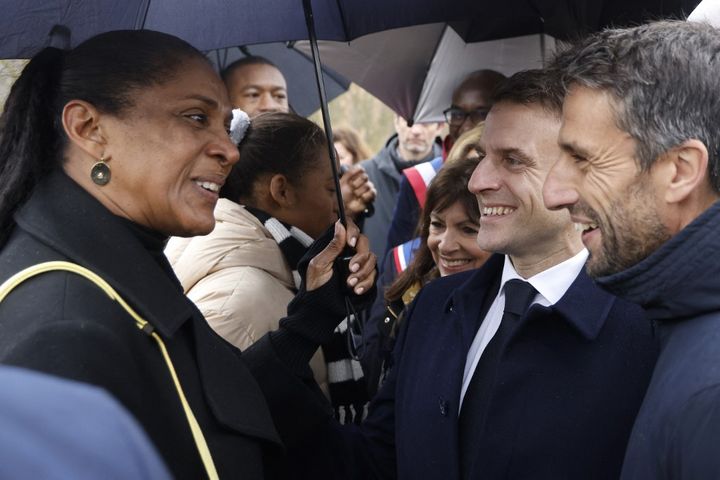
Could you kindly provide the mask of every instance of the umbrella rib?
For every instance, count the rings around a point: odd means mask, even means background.
[[[140,7],[140,12],[142,12],[138,17],[136,21],[135,28],[136,30],[140,30],[144,29],[147,19],[150,4],[150,0],[144,0]]]
[[[443,31],[439,38],[439,40],[436,44],[430,57],[430,62],[426,65],[425,72],[426,77],[430,70],[433,60],[437,54],[439,48],[442,43],[448,28],[450,28],[446,23],[445,25]],[[416,99],[414,103],[415,107],[414,111],[412,113],[412,117],[409,121],[414,124],[415,117],[417,113],[417,109],[419,105],[420,100],[423,94],[424,88],[421,88]],[[408,126],[412,126],[410,123]],[[404,119],[407,121],[409,119]]]
[[[343,7],[342,4],[342,0],[336,0],[336,3],[340,17],[341,23],[346,41],[350,41],[346,20]]]
[[[342,75],[327,67],[322,70],[324,76],[328,77],[334,81],[339,85],[347,89],[352,82],[352,81],[342,76]],[[312,63],[313,61],[312,57],[304,52],[294,47],[294,45],[286,47],[293,50],[306,59]],[[293,44],[296,42],[288,42]]]

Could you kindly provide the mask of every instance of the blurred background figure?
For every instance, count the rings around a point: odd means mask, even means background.
[[[448,125],[448,134],[443,141],[443,154],[442,159],[408,168],[404,170],[391,223],[388,230],[384,252],[413,238],[420,213],[425,201],[425,194],[428,186],[441,167],[452,147],[461,135],[475,127],[485,120],[493,101],[493,92],[507,77],[493,70],[479,70],[470,74],[463,79],[453,93],[451,106],[444,111]]]
[[[287,92],[287,82],[281,71],[268,59],[258,56],[248,56],[230,64],[221,72],[221,76],[226,86],[233,107],[242,109],[253,119],[261,114],[277,112],[286,113],[291,112]],[[362,168],[356,166],[345,171],[340,180],[342,195],[346,212],[350,217],[357,218],[366,211],[375,199],[376,193],[375,188]]]
[[[0,479],[20,478],[92,480],[97,478],[162,480],[171,478],[156,450],[134,418],[115,400],[100,388],[18,368],[3,366],[0,370],[0,423],[2,430],[0,437]]]
[[[337,128],[333,129],[334,145],[338,155],[338,160],[341,165],[352,166],[370,157],[370,152],[368,148],[358,132],[351,127],[347,126]]]
[[[286,79],[278,68],[268,59],[258,56],[248,56],[230,64],[221,72],[221,76],[227,88],[231,103],[236,108],[242,108],[252,119],[261,113],[274,112],[290,112],[288,100]]]
[[[451,106],[443,112],[448,124],[448,134],[444,141],[444,157],[446,158],[455,141],[463,134],[476,126],[485,119],[493,102],[493,91],[507,78],[502,74],[493,70],[483,69],[471,73],[463,79],[453,93]]]
[[[359,163],[367,173],[371,181],[377,190],[377,197],[374,202],[375,212],[373,216],[366,219],[363,228],[363,233],[369,238],[371,251],[380,257],[385,247],[389,227],[396,201],[403,169],[440,156],[442,149],[440,144],[436,140],[444,124],[438,122],[417,124],[409,126],[405,119],[396,116],[394,121],[395,133],[388,141],[385,147],[372,158]]]
[[[216,227],[209,235],[190,238],[171,238],[166,253],[187,295],[198,307],[214,330],[243,351],[268,332],[278,328],[278,323],[301,285],[298,264],[312,242],[328,229],[338,219],[338,209],[326,138],[322,129],[313,122],[293,114],[267,113],[255,118],[240,145],[240,160],[228,177],[220,192],[221,197],[215,209]],[[339,334],[339,346],[332,340],[316,353],[311,362],[313,373],[323,392],[330,397],[337,409],[348,408],[357,402],[361,407],[367,400],[364,381],[358,361],[351,365],[343,335]],[[348,366],[349,370],[337,366]]]
[[[477,245],[480,214],[476,198],[468,191],[468,182],[479,160],[478,154],[475,149],[482,131],[479,126],[462,136],[451,152],[446,167],[442,169],[428,189],[426,202],[418,227],[419,237],[393,249],[386,255],[383,272],[378,281],[378,295],[365,326],[361,359],[371,394],[376,391],[390,365],[390,354],[394,345],[395,333],[405,308],[426,283],[436,278],[480,267],[490,255]]]

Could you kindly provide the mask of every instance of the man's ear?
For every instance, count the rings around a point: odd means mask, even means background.
[[[272,198],[279,206],[284,208],[291,206],[295,203],[295,193],[291,184],[283,174],[276,174],[271,177],[269,185],[269,191]]]
[[[670,203],[679,203],[685,200],[697,189],[707,187],[709,155],[706,147],[700,140],[692,139],[684,142],[667,153],[667,158],[663,159],[665,174],[665,202]]]
[[[93,158],[98,159],[105,154],[107,140],[103,134],[100,124],[100,113],[94,106],[87,102],[80,100],[72,100],[65,105],[62,114],[62,124],[69,141]]]

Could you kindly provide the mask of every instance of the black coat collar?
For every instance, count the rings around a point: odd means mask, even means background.
[[[674,320],[689,319],[720,310],[720,264],[717,260],[720,254],[720,201],[715,203],[683,229],[643,260],[623,271],[597,279],[598,284],[603,288],[619,296],[644,307],[650,318],[657,320]]]
[[[586,273],[584,267],[561,299],[555,304],[549,307],[534,305],[529,311],[544,311],[555,314],[571,326],[586,339],[591,340],[596,338],[605,322],[616,299],[615,297],[599,288]],[[468,278],[466,282],[459,287],[450,298],[451,305],[458,310],[462,318],[466,319],[467,328],[463,329],[464,335],[471,335],[473,339],[481,320],[478,318],[486,295],[493,291],[492,285],[501,277],[504,263],[504,255],[495,254],[478,270]],[[483,298],[479,297],[478,292],[482,292]],[[497,286],[493,292],[497,293]],[[446,308],[451,308],[449,304]]]
[[[18,226],[30,234],[75,262],[93,271],[105,279],[149,322],[164,336],[171,337],[196,311],[194,305],[178,290],[177,279],[169,277],[167,272],[163,271],[137,238],[128,229],[125,225],[98,201],[65,174],[59,171],[52,174],[37,186],[31,197],[14,217]],[[151,288],[136,288],[146,284]]]

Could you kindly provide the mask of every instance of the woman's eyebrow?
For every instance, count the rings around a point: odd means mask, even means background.
[[[211,107],[216,109],[220,107],[217,101],[211,98],[201,94],[191,94],[183,98],[187,99],[191,99],[198,100],[206,104]]]

